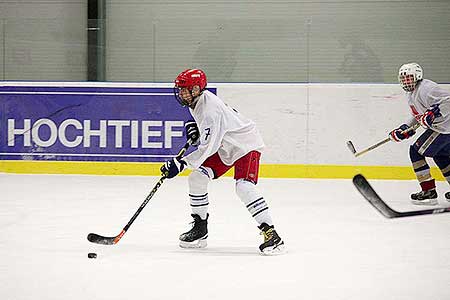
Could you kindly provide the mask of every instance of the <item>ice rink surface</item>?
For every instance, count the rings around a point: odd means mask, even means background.
[[[226,178],[210,183],[210,214],[208,248],[200,250],[186,250],[178,247],[178,235],[189,229],[190,213],[187,196],[187,177],[181,177],[166,181],[118,244],[109,246],[91,244],[85,239],[89,231],[110,237],[118,234],[141,204],[158,179],[154,177],[44,175],[22,175],[0,174],[0,300],[48,300],[179,299],[212,300],[249,299],[372,300],[450,300],[450,214],[424,216],[390,220],[384,218],[367,203],[348,180],[268,179],[261,179],[258,186],[269,204],[277,230],[285,241],[289,253],[283,256],[265,257],[258,254],[258,247],[262,240],[254,221],[235,194],[233,179]],[[394,208],[400,210],[418,209],[407,201],[410,193],[417,191],[418,185],[413,181],[383,181],[369,180],[380,195]],[[440,195],[450,188],[443,182],[437,182]],[[98,259],[88,259],[87,252],[97,252]],[[441,195],[440,206],[450,206]]]

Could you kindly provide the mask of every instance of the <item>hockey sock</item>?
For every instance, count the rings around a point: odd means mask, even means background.
[[[444,156],[437,156],[433,157],[433,159],[436,164],[440,169],[445,177],[446,177],[450,176],[450,157]]]
[[[444,156],[437,156],[433,158],[436,164],[440,169],[443,175],[447,181],[448,182],[450,183],[450,157]]]
[[[421,182],[420,181],[420,185],[422,189],[422,191],[426,191],[431,190],[436,188],[435,184],[435,180],[433,179],[430,180]]]
[[[252,216],[256,221],[259,224],[265,223],[269,225],[273,225],[272,219],[269,213],[268,207],[266,202],[265,202],[264,198],[256,188],[255,184],[251,182],[242,179],[236,180],[236,192],[238,196],[244,204]]]
[[[426,182],[432,180],[431,174],[430,172],[430,168],[426,161],[424,156],[420,154],[419,153],[412,145],[410,149],[409,153],[413,168],[419,183]],[[422,188],[423,190],[423,185]]]
[[[190,174],[188,178],[189,188],[189,192],[190,204],[192,213],[200,216],[204,221],[207,217],[208,207],[209,206],[208,193],[208,184],[211,178],[210,172],[212,172],[209,168],[205,168],[201,167],[201,169],[195,170]]]

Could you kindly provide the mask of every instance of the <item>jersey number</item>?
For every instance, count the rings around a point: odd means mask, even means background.
[[[205,131],[205,142],[207,140],[210,135],[210,128],[206,128]]]

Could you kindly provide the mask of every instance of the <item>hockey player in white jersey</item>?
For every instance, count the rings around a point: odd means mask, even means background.
[[[407,122],[389,133],[389,137],[396,142],[406,139],[415,134],[414,130],[406,131],[404,130],[418,123],[427,130],[410,146],[409,155],[417,178],[422,190],[411,195],[412,203],[420,205],[438,205],[435,181],[430,174],[430,168],[426,160],[426,157],[432,158],[441,171],[446,180],[450,183],[450,92],[442,88],[436,83],[427,79],[423,79],[423,69],[416,63],[408,63],[401,66],[399,70],[398,79],[401,86],[407,93],[408,104],[411,110],[412,118]],[[446,192],[445,197],[449,202],[450,196],[450,192]]]
[[[218,97],[206,89],[207,81],[205,73],[198,69],[188,69],[179,74],[175,81],[175,97],[181,105],[188,106],[194,120],[185,124],[187,138],[197,142],[198,149],[181,159],[175,158],[165,163],[161,168],[162,175],[172,179],[186,168],[193,169],[188,178],[190,203],[192,214],[194,220],[192,229],[180,235],[180,246],[184,248],[203,248],[207,246],[208,229],[207,229],[209,200],[208,195],[208,181],[221,177],[225,172],[234,167],[235,191],[252,216],[259,225],[264,241],[259,247],[262,254],[270,255],[284,253],[284,243],[274,228],[267,204],[264,198],[256,188],[258,179],[260,152],[265,145],[254,123],[232,108],[227,105]]]

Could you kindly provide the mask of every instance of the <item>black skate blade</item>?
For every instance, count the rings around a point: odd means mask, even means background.
[[[116,244],[114,242],[116,238],[117,237],[106,237],[93,233],[89,233],[87,237],[88,241],[89,241],[93,243],[105,245],[112,245]]]

